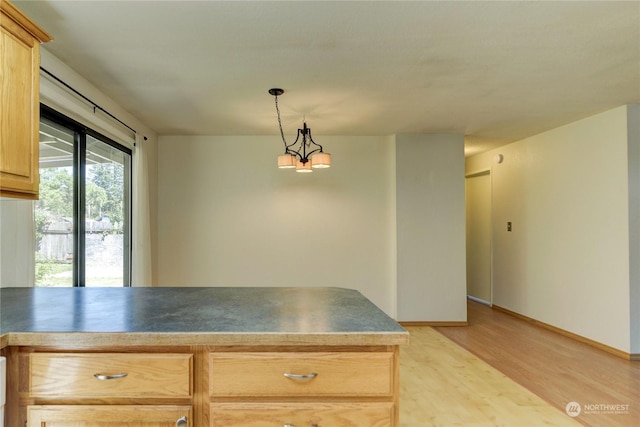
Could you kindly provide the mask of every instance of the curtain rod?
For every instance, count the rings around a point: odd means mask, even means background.
[[[137,131],[112,114],[90,99],[56,76],[41,66],[40,69],[42,71],[71,91],[89,103],[93,105],[94,113],[96,109],[98,109],[127,128],[137,135]],[[143,140],[147,140],[146,135]]]

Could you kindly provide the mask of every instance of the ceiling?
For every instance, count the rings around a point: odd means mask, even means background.
[[[382,135],[406,133],[464,133],[467,154],[506,144],[624,104],[640,103],[640,2],[587,1],[517,1],[499,2],[469,1],[128,1],[13,0],[15,4],[55,38],[43,47],[78,72],[160,135],[278,135],[273,98],[267,91],[274,86],[286,89],[279,101],[285,134],[294,134],[305,118],[315,137],[323,135]]]

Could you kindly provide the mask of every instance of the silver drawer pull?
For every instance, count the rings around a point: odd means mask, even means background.
[[[184,416],[180,418],[176,421],[176,427],[186,427],[187,425],[187,418],[188,417]]]
[[[294,380],[304,380],[316,378],[318,375],[317,373],[301,374],[293,374],[288,372],[283,374],[285,377]]]
[[[99,380],[107,380],[118,379],[126,377],[129,374],[125,373],[122,373],[110,375],[109,375],[97,373],[93,375],[95,376],[94,377]]]

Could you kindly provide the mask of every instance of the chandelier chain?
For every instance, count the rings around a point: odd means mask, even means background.
[[[279,107],[278,102],[278,97],[279,96],[275,95],[275,105],[277,113],[277,117],[279,128],[284,145],[286,150],[285,153],[288,153],[289,151],[288,145],[285,138],[282,126]]]

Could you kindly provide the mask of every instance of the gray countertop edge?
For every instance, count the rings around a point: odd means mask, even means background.
[[[409,344],[409,332],[339,332],[332,333],[278,332],[268,333],[220,332],[157,332],[153,333],[143,332],[10,332],[0,337],[0,348],[7,346],[38,346],[81,349],[83,348],[119,346],[127,347],[140,346],[186,346],[197,345],[220,346],[391,346]]]

